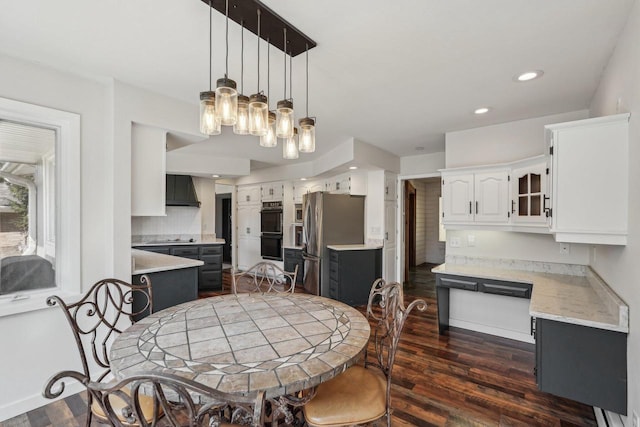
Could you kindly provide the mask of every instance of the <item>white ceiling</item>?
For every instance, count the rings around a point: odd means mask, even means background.
[[[445,132],[587,108],[620,33],[634,0],[388,0],[264,0],[265,4],[317,42],[318,46],[310,51],[310,115],[317,116],[317,152],[313,155],[301,155],[299,162],[312,159],[352,137],[402,156],[443,151]],[[208,9],[201,0],[2,0],[0,18],[0,52],[89,76],[110,77],[198,105],[198,92],[208,89]],[[233,136],[228,131],[210,140],[187,146],[196,152],[248,157],[261,163],[283,164],[280,150],[259,148],[254,138]],[[246,95],[256,92],[256,37],[245,31],[245,91]],[[304,54],[293,59],[293,96],[298,118],[304,116]],[[271,108],[283,95],[283,53],[271,49]],[[224,74],[223,16],[214,12],[214,80]],[[240,26],[230,23],[230,76],[240,84]],[[512,76],[530,69],[543,69],[544,78],[527,83],[515,83]],[[491,112],[483,117],[472,114],[474,108],[489,105]],[[266,89],[266,56],[262,56],[262,89]]]

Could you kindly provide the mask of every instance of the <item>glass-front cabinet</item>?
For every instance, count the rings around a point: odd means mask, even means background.
[[[511,176],[512,183],[511,188],[512,192],[511,203],[511,218],[514,223],[546,225],[549,208],[549,200],[547,188],[547,164],[545,160],[531,165],[523,165],[513,168]]]

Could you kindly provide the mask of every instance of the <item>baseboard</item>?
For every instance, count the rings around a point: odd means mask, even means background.
[[[530,334],[511,330],[503,329],[491,326],[474,323],[457,319],[449,318],[449,325],[455,327],[472,330],[474,331],[502,337],[532,344],[536,342]]]
[[[0,422],[6,421],[6,420],[53,402],[54,400],[45,398],[40,394],[36,394],[21,400],[14,401],[0,407]],[[78,393],[86,389],[82,383],[72,382],[74,383],[67,383],[65,387],[65,391],[59,399]]]
[[[598,427],[625,427],[620,414],[613,413],[597,407],[593,407]]]

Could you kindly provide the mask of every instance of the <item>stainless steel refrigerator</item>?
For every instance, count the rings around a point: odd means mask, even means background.
[[[355,196],[322,192],[315,192],[303,195],[303,233],[305,240],[302,254],[304,261],[304,288],[309,292],[316,295],[329,296],[329,266],[327,245],[352,244],[364,244],[364,222],[365,196]]]

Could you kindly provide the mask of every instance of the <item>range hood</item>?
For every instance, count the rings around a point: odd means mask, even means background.
[[[200,207],[200,203],[198,200],[193,182],[192,177],[188,175],[174,175],[166,174],[166,199],[165,206],[181,206]]]

